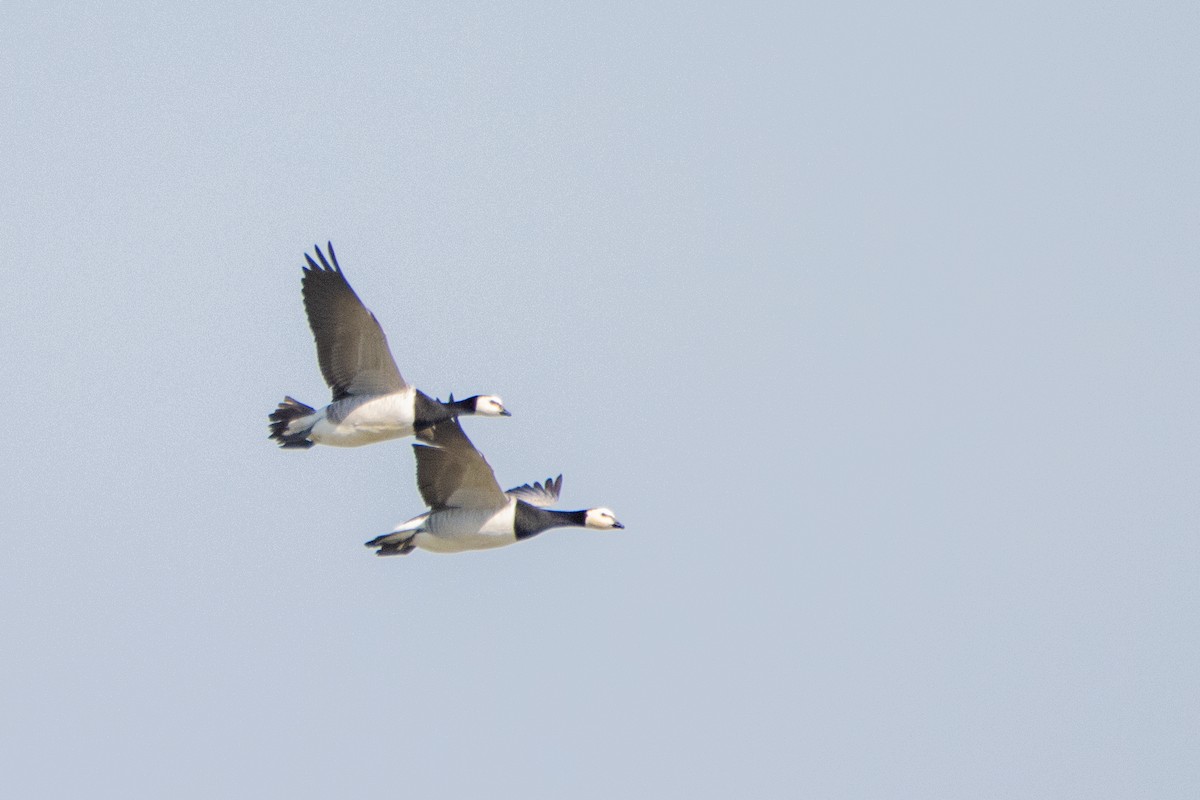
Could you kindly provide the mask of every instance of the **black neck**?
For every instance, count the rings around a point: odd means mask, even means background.
[[[457,401],[443,402],[431,398],[423,392],[418,390],[415,397],[414,406],[414,427],[418,430],[422,430],[438,423],[443,422],[461,415],[474,414],[476,396]]]
[[[518,501],[515,516],[515,533],[518,540],[529,538],[549,529],[557,527],[584,527],[587,514],[586,510],[576,511],[560,511],[544,509],[533,506],[523,501]]]
[[[456,401],[452,400],[442,405],[448,409],[453,409],[456,415],[470,415],[475,413],[477,399],[478,395]]]

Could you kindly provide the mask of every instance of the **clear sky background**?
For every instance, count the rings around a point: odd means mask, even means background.
[[[27,3],[2,6],[0,172],[5,273],[0,359],[7,403],[0,531],[0,788],[10,797],[449,797],[1194,798],[1200,795],[1200,317],[1200,27],[1194,3],[467,3]],[[408,441],[351,450],[280,451],[267,438],[266,415],[286,392],[315,405],[327,401],[299,296],[303,252],[326,239],[387,332],[403,374],[431,394],[498,392],[515,416],[465,425],[505,486],[565,473],[563,508],[610,505],[627,531],[560,530],[492,553],[377,559],[361,543],[422,510]]]

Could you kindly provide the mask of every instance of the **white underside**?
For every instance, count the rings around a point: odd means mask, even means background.
[[[451,553],[500,547],[516,542],[515,529],[516,500],[510,500],[507,505],[498,510],[488,509],[449,509],[423,514],[396,527],[396,532],[417,531],[412,543],[422,549],[437,553]]]
[[[331,404],[314,415],[293,421],[289,426],[289,432],[302,430],[312,424],[308,438],[315,443],[339,447],[355,447],[413,435],[415,390],[410,388],[407,392],[380,396],[357,405],[336,424],[329,419],[329,410],[338,404]]]

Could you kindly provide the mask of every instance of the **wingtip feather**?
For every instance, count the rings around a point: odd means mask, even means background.
[[[325,270],[330,271],[334,271],[330,265],[319,245],[314,245],[314,248],[321,263]]]

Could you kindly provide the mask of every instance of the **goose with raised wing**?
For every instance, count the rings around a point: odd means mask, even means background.
[[[449,553],[493,548],[515,543],[556,527],[580,527],[603,530],[625,528],[608,508],[597,508],[575,511],[562,511],[545,508],[558,500],[562,484],[562,477],[502,491],[489,464],[464,433],[457,419],[450,419],[419,432],[416,437],[422,442],[413,445],[416,457],[418,490],[430,510],[399,525],[391,532],[366,542],[367,547],[378,548],[377,556],[404,555],[416,548],[438,553]]]
[[[318,410],[287,396],[270,415],[270,437],[286,448],[309,448],[316,444],[353,447],[411,435],[460,415],[511,416],[498,396],[478,395],[445,403],[430,397],[405,381],[396,365],[384,333],[375,316],[363,305],[343,274],[331,244],[327,244],[328,259],[318,246],[314,247],[319,264],[307,253],[302,286],[304,305],[315,340],[319,365],[324,379],[332,391],[332,403]]]

